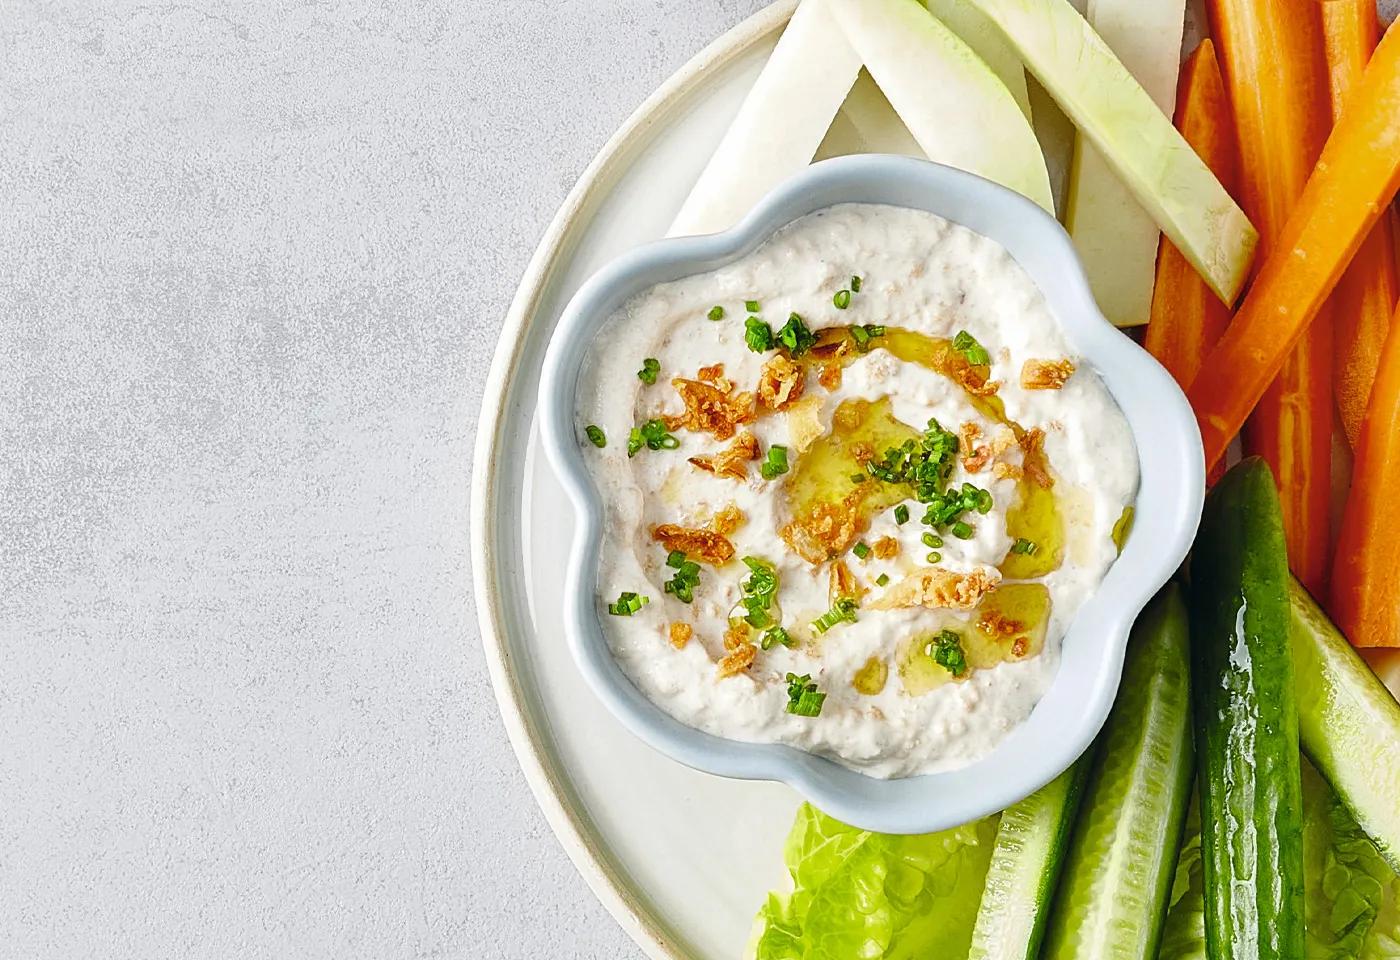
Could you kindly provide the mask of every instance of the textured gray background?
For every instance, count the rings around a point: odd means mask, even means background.
[[[0,958],[618,958],[639,956],[574,873],[534,806],[506,742],[489,689],[469,589],[466,481],[481,388],[507,301],[539,234],[586,162],[636,103],[688,56],[763,0],[458,0],[163,3],[0,2]]]

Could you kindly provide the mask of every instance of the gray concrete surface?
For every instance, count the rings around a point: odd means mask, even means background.
[[[612,129],[675,66],[763,0],[457,0],[162,3],[10,0],[0,4],[0,958],[639,958],[576,875],[537,812],[508,747],[489,690],[468,586],[467,478],[480,393],[502,315],[528,255],[565,192]]]

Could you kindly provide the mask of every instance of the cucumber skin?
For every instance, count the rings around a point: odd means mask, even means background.
[[[1301,744],[1306,754],[1324,775],[1352,815],[1393,868],[1400,872],[1400,767],[1400,705],[1298,581],[1290,582],[1291,631]]]
[[[1248,458],[1229,471],[1209,495],[1191,562],[1191,616],[1196,742],[1201,807],[1207,950],[1212,960],[1296,960],[1304,956],[1304,933],[1301,777],[1289,631],[1288,570],[1280,507],[1272,473],[1262,459]]]
[[[1128,650],[1120,698],[1097,745],[1097,757],[1076,826],[1060,885],[1043,960],[1155,960],[1171,895],[1194,774],[1191,728],[1188,615],[1180,586],[1170,582],[1137,619]],[[1165,792],[1166,807],[1156,811],[1131,803],[1133,790],[1156,800]],[[1144,763],[1158,767],[1169,783],[1145,784],[1138,775]],[[1133,890],[1122,882],[1124,866],[1145,872],[1145,883]]]
[[[1096,743],[1065,772],[1045,787],[1003,812],[968,960],[1037,960],[1047,928],[1051,905],[1094,752]],[[1025,850],[1019,839],[1008,840],[1006,829],[1011,826],[1021,836],[1029,836],[1031,844],[1043,841],[1045,846],[1032,891],[1018,888],[1023,871],[1016,862]],[[1008,913],[1026,904],[1019,917],[1008,917]],[[987,897],[1000,899],[989,907]]]

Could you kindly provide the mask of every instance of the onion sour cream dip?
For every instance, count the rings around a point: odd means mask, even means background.
[[[787,743],[878,778],[952,770],[983,757],[1028,716],[1053,679],[1067,626],[1117,557],[1138,485],[1137,454],[1127,421],[1094,371],[1080,367],[1035,284],[1000,244],[927,212],[881,205],[843,204],[804,217],[779,231],[756,251],[720,269],[650,288],[608,320],[592,344],[580,383],[578,433],[606,509],[597,602],[611,650],[635,686],[671,716],[699,730],[742,741]]]

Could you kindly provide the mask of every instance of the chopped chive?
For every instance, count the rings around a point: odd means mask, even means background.
[[[926,561],[931,564],[936,564],[942,561],[942,554],[936,551],[933,551],[926,555]]]
[[[850,474],[851,481],[855,484],[862,484],[868,479],[868,475],[861,473]]]
[[[606,447],[606,437],[604,432],[598,425],[590,424],[585,427],[585,433],[589,441],[597,448],[601,449]]]
[[[768,650],[777,645],[788,647],[795,646],[795,641],[782,626],[774,626],[765,631],[760,640],[760,646],[762,650]]]
[[[758,353],[765,352],[774,348],[774,335],[770,325],[757,316],[748,316],[745,322],[745,341],[751,351]]]
[[[816,633],[823,634],[839,623],[844,622],[854,622],[858,619],[856,615],[857,603],[853,597],[842,597],[837,599],[831,608],[811,624]]]
[[[855,275],[851,277],[849,286],[852,291],[857,293],[861,291],[863,281],[861,276]]]
[[[673,435],[667,431],[664,421],[656,418],[630,430],[628,444],[628,457],[633,457],[644,446],[650,450],[675,449],[680,446],[680,441]]]
[[[847,289],[842,289],[833,296],[833,304],[838,309],[844,310],[849,307],[851,300],[851,291]]]
[[[910,515],[907,505],[900,503],[894,510],[894,517],[897,525],[902,525],[908,521]]]
[[[882,573],[876,578],[875,582],[877,586],[883,587],[888,584],[890,579],[888,574]]]
[[[942,547],[944,543],[943,539],[930,532],[925,532],[920,539],[925,546],[934,549]]]
[[[655,385],[660,369],[659,361],[655,358],[648,357],[644,359],[642,369],[638,371],[637,375],[639,379],[649,385]]]
[[[987,351],[976,338],[965,330],[961,330],[955,335],[952,346],[972,365],[986,365],[990,363],[990,357]]]
[[[806,325],[801,316],[795,312],[790,314],[787,322],[777,333],[777,340],[786,347],[793,358],[801,357],[816,344],[818,338]]]
[[[967,672],[968,666],[959,633],[946,629],[941,631],[927,642],[924,649],[926,655],[930,656],[936,664],[943,667],[955,677],[960,677]]]
[[[1038,544],[1031,540],[1024,538],[1017,538],[1013,544],[1010,553],[1032,556],[1039,550]]]
[[[756,300],[745,300],[745,309],[750,313],[757,313],[761,308],[760,302]]]
[[[815,717],[820,714],[826,695],[818,690],[817,684],[811,682],[810,675],[798,676],[789,672],[786,676],[788,697],[787,712],[800,716]]]
[[[623,591],[616,602],[609,603],[607,607],[610,614],[617,616],[630,616],[636,613],[641,607],[649,602],[649,597],[641,596],[634,592]]]
[[[788,472],[789,468],[787,456],[787,447],[779,445],[774,445],[769,447],[764,463],[760,467],[760,473],[764,479],[772,480],[779,476]]]
[[[741,583],[742,597],[739,603],[745,610],[744,622],[755,628],[760,629],[772,626],[774,619],[770,612],[776,597],[779,584],[775,569],[766,561],[754,556],[745,556],[742,561],[751,571],[751,576]]]
[[[694,562],[687,560],[684,551],[674,550],[667,555],[666,565],[677,571],[673,577],[664,583],[665,592],[673,595],[683,602],[690,603],[693,599],[693,591],[700,581],[700,566]]]
[[[871,549],[864,541],[858,543],[852,548],[852,552],[860,559],[864,560],[870,555]]]
[[[953,536],[963,540],[970,539],[973,535],[973,529],[970,525],[963,521],[957,521],[951,526],[950,530]]]
[[[725,311],[722,305],[715,305],[708,311],[707,316],[710,321],[720,321],[725,315]]]

